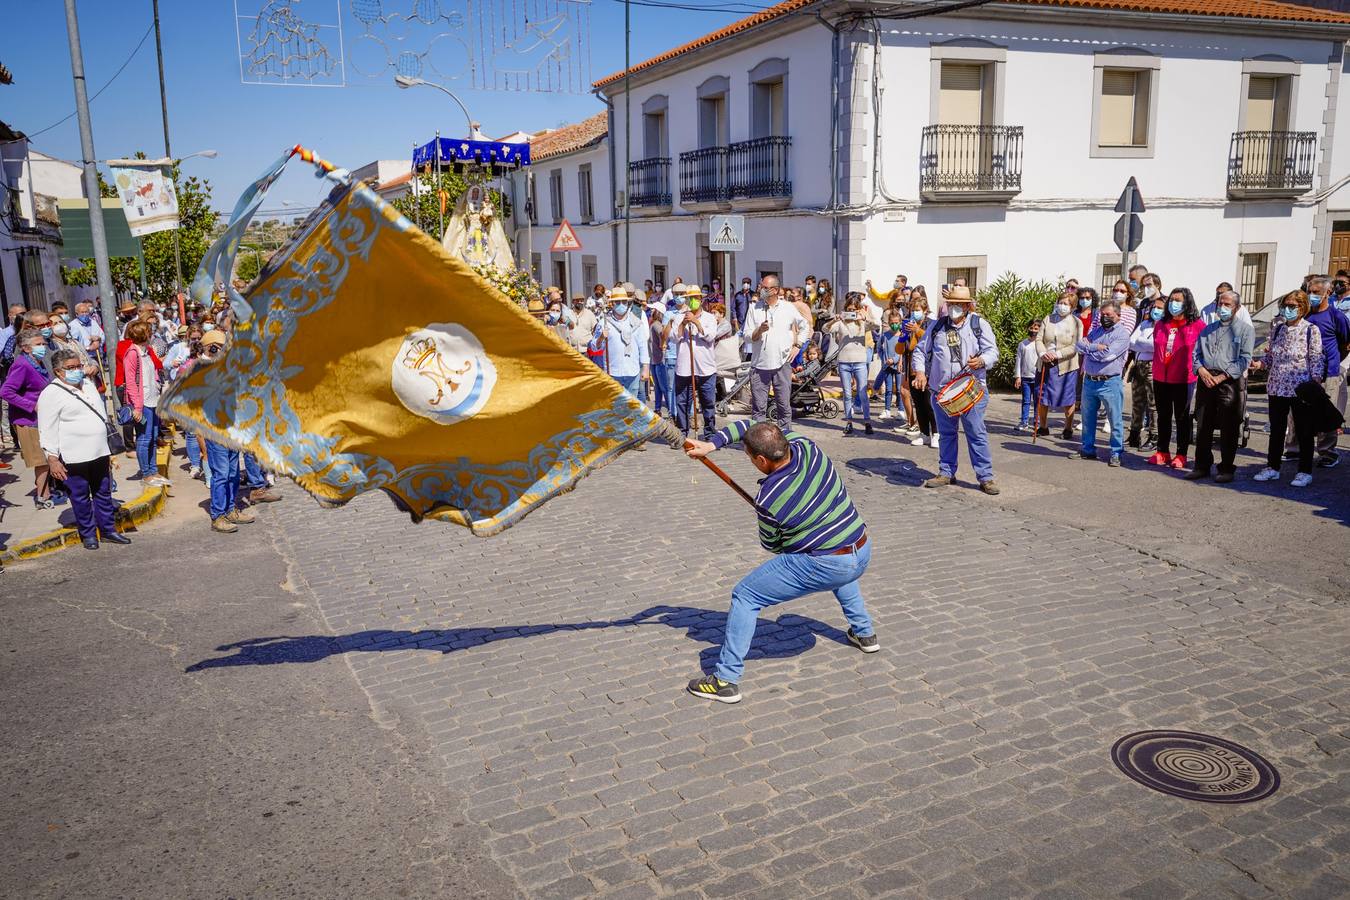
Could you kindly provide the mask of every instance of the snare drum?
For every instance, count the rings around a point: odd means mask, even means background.
[[[958,376],[941,387],[936,395],[936,402],[949,416],[956,417],[963,415],[976,405],[985,396],[985,389],[980,380],[973,375],[966,373]]]

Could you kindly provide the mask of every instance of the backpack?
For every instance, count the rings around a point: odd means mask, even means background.
[[[925,368],[931,367],[932,352],[938,336],[944,329],[951,327],[950,316],[943,316],[937,320],[930,332],[925,336],[927,340],[927,347],[925,357]],[[971,312],[970,317],[972,330],[978,340],[983,337],[982,322],[978,314]]]

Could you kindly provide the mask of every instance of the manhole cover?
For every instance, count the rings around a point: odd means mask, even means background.
[[[1112,748],[1113,762],[1127,777],[1154,790],[1191,800],[1216,803],[1244,803],[1263,799],[1276,792],[1280,783],[1279,773],[1266,759],[1249,749],[1222,738],[1184,731],[1142,731],[1122,737]]]

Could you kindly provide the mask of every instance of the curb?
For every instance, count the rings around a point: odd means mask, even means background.
[[[16,543],[0,552],[0,566],[52,553],[70,545],[78,545],[82,542],[75,527],[67,526]],[[150,520],[161,512],[168,497],[168,487],[146,488],[138,497],[123,504],[117,511],[115,520],[120,533]],[[171,448],[164,448],[157,452],[157,467],[162,470],[167,469]]]

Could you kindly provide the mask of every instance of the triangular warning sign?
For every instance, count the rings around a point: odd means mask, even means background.
[[[582,245],[573,228],[565,218],[560,225],[551,246],[551,252],[581,251]]]

